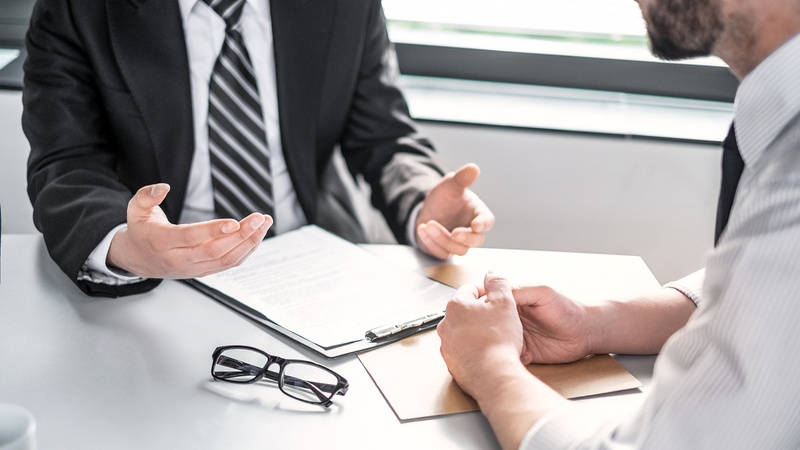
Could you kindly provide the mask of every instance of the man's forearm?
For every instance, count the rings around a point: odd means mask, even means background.
[[[671,335],[684,326],[696,308],[695,304],[679,291],[668,287],[649,295],[624,301],[608,301],[596,306],[587,307],[592,329],[592,338],[591,347],[592,353],[657,354]]]
[[[528,372],[520,362],[517,361],[495,366],[492,374],[486,372],[486,376],[493,379],[493,387],[480,394],[476,395],[481,410],[491,425],[496,436],[503,449],[508,450],[517,450],[525,436],[533,425],[548,413],[564,405],[567,401],[549,387]]]

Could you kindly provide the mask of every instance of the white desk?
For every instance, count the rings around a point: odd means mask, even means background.
[[[482,414],[472,413],[400,424],[355,356],[329,362],[265,331],[180,282],[167,281],[150,294],[113,300],[87,297],[71,284],[50,259],[39,235],[6,235],[2,237],[2,279],[0,285],[0,402],[16,403],[31,410],[37,421],[40,449],[230,449],[259,448],[291,449],[312,448],[497,448],[497,443]],[[285,357],[303,357],[326,364],[350,380],[351,389],[328,411],[304,405],[281,394],[277,389],[253,385],[239,386],[210,382],[211,350],[223,344],[248,344]],[[602,271],[617,265],[625,268],[618,281],[651,286],[658,285],[640,258],[543,253],[533,255],[545,267],[562,272],[578,266],[582,272],[594,265],[604,279]],[[623,413],[642,399],[640,391],[582,400],[588,405],[601,406],[608,414]],[[406,265],[421,267],[434,263],[400,246],[369,246],[371,250]],[[646,385],[650,380],[654,357],[623,357],[618,358]],[[477,250],[461,262],[465,263],[500,254],[492,250]]]

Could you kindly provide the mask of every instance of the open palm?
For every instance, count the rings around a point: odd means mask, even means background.
[[[471,248],[480,246],[484,241],[486,232],[493,227],[495,219],[490,210],[478,196],[468,188],[477,180],[480,173],[479,168],[473,164],[468,164],[457,171],[446,176],[428,193],[417,217],[416,227],[417,241],[421,249],[427,253],[438,258],[444,259],[454,254],[463,255]]]

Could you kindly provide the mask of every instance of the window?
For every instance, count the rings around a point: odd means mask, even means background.
[[[34,0],[2,0],[2,6],[0,6],[0,44],[7,46],[18,46],[22,43],[32,9],[34,4]]]
[[[383,4],[386,16],[395,22],[411,22],[447,25],[472,29],[501,30],[511,32],[549,34],[644,36],[645,31],[640,15],[638,6],[631,0],[494,0],[490,2],[483,0],[384,0]]]
[[[22,82],[22,66],[24,55],[22,48],[29,19],[35,0],[0,0],[0,89],[20,89]]]
[[[656,59],[649,53],[645,28],[638,5],[629,0],[438,0],[383,0],[391,37],[397,45],[402,68],[407,74],[542,85],[727,101],[732,100],[738,82],[717,58],[708,58],[676,63],[666,63]]]

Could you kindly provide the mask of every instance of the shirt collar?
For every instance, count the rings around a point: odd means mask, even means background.
[[[201,0],[178,0],[179,2],[180,9],[183,22],[187,22],[189,17],[197,3]]]
[[[800,79],[797,75],[796,70],[800,61],[800,34],[785,43],[762,62],[743,80],[736,94],[735,107],[735,129],[741,155],[747,165],[752,165],[780,134],[789,122],[800,113]]]
[[[184,22],[188,21],[189,17],[198,3],[202,3],[202,0],[178,0],[180,8],[182,19]],[[245,0],[250,5],[259,17],[265,17],[269,13],[267,0]]]

